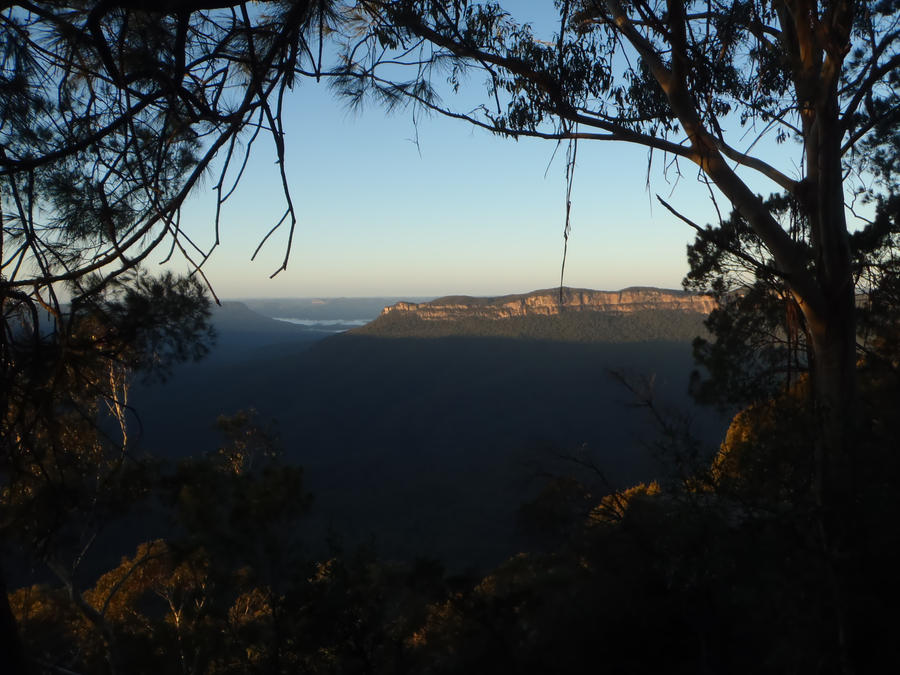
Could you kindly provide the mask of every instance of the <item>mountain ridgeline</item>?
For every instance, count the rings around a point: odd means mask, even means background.
[[[611,292],[563,287],[497,297],[448,296],[424,303],[398,302],[385,308],[377,319],[350,332],[356,335],[402,338],[494,337],[574,342],[623,343],[653,341],[688,341],[706,332],[702,322],[715,306],[714,298],[682,291],[640,287]]]

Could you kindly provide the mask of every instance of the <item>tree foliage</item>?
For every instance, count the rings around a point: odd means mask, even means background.
[[[296,222],[285,177],[282,108],[285,92],[296,83],[297,71],[320,68],[313,45],[332,16],[326,3],[177,2],[150,7],[141,2],[85,2],[63,6],[56,3],[8,3],[0,14],[0,204],[2,211],[0,298],[3,320],[0,350],[5,410],[26,398],[25,386],[43,378],[39,363],[58,370],[71,366],[64,359],[88,348],[108,359],[127,347],[136,366],[154,366],[198,355],[189,344],[205,331],[198,284],[166,276],[153,281],[138,269],[155,249],[185,258],[198,278],[210,253],[193,241],[179,220],[184,199],[208,176],[215,175],[213,189],[221,210],[239,182],[252,147],[265,128],[273,137],[285,191],[285,223]],[[102,321],[103,345],[85,325]],[[3,447],[15,441],[4,430]],[[218,214],[214,225],[218,244]]]
[[[807,373],[814,354],[799,306],[785,283],[769,269],[750,266],[740,253],[750,251],[761,252],[761,244],[740,214],[734,211],[719,227],[707,226],[688,249],[688,259],[691,269],[684,281],[685,288],[711,291],[719,304],[705,322],[712,339],[698,338],[694,346],[697,365],[704,370],[695,373],[693,392],[699,401],[727,406],[744,405],[769,398]],[[898,309],[896,289],[898,275],[896,256],[899,229],[893,197],[879,202],[873,220],[850,235],[857,316],[856,340],[859,357],[886,363],[897,358],[892,328]],[[795,217],[796,204],[773,195],[768,201],[776,213]]]
[[[333,16],[328,2],[145,2],[86,0],[73,2],[5,2],[0,13],[0,371],[0,468],[3,480],[3,540],[25,542],[45,560],[64,535],[87,546],[104,515],[122,506],[116,487],[134,458],[128,457],[127,388],[132,372],[164,376],[173,363],[202,356],[210,341],[208,301],[201,281],[203,264],[218,243],[218,210],[211,248],[193,240],[180,220],[184,200],[211,176],[219,212],[240,182],[250,152],[264,131],[272,137],[285,197],[285,214],[272,231],[285,223],[292,231],[296,220],[284,170],[282,101],[300,74],[320,73],[322,36]],[[140,268],[155,250],[166,260],[181,256],[191,269],[192,278],[150,277]],[[8,608],[0,604],[0,648],[9,653],[12,670],[26,670],[12,633]],[[122,438],[114,439],[98,422],[110,414]],[[79,554],[58,549],[52,555],[67,557],[69,573]]]
[[[266,128],[275,140],[279,163],[284,161],[281,107],[285,93],[295,82],[295,71],[311,62],[317,31],[331,17],[326,3],[290,3],[192,2],[164,3],[152,9],[132,2],[80,2],[64,7],[54,3],[10,3],[2,16],[2,155],[0,159],[4,214],[3,269],[5,290],[29,292],[36,283],[35,297],[53,301],[53,281],[72,281],[79,295],[134,267],[162,243],[200,265],[209,252],[200,249],[180,226],[179,213],[185,198],[211,170],[219,174],[213,185],[221,207],[232,193],[255,139]],[[97,270],[100,279],[85,276]],[[286,192],[289,217],[293,212]]]

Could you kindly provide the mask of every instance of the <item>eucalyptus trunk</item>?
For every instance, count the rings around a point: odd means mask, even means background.
[[[855,289],[845,211],[837,84],[836,78],[830,86],[815,93],[815,103],[802,112],[807,151],[807,179],[799,197],[808,217],[816,297],[801,305],[805,316],[811,352],[811,391],[818,432],[814,440],[815,496],[822,550],[829,571],[835,615],[835,628],[842,673],[852,673],[852,641],[844,564],[847,552],[854,549],[853,536],[857,531],[854,504],[856,463],[857,403]]]
[[[807,142],[807,184],[810,193],[801,195],[809,221],[815,280],[820,295],[815,302],[803,305],[812,349],[811,384],[820,432],[819,442],[823,456],[818,461],[823,497],[844,493],[853,474],[853,443],[856,414],[856,345],[855,290],[845,211],[836,83],[820,100],[813,113],[804,119]]]

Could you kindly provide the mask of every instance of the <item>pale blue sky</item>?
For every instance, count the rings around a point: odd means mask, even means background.
[[[287,102],[287,172],[299,218],[288,269],[270,281],[269,276],[281,264],[288,229],[274,235],[254,262],[249,259],[258,242],[285,209],[270,139],[260,139],[240,187],[222,216],[222,244],[204,269],[219,297],[435,296],[449,294],[497,295],[557,286],[562,258],[565,191],[565,147],[560,148],[551,164],[555,146],[552,141],[502,139],[462,122],[434,116],[420,118],[416,129],[410,110],[388,115],[372,101],[359,112],[350,112],[325,83],[301,81]],[[692,230],[655,202],[656,192],[701,224],[716,218],[705,187],[697,183],[693,166],[682,162],[684,175],[677,187],[661,173],[662,156],[656,154],[649,193],[646,184],[647,150],[619,143],[581,142],[573,194],[572,226],[565,278],[565,285],[610,290],[636,285],[678,287],[686,270],[685,245],[693,239]],[[182,218],[199,242],[211,243],[214,200],[209,184],[190,201]],[[754,182],[755,189],[769,193],[774,186]],[[792,175],[791,163],[774,162]]]
[[[409,112],[388,116],[372,103],[360,113],[350,113],[325,85],[306,81],[294,93],[288,122],[287,157],[289,180],[299,217],[289,268],[270,281],[283,256],[287,230],[273,236],[253,263],[249,257],[261,237],[281,215],[284,205],[270,140],[259,142],[244,180],[222,216],[222,244],[204,270],[221,297],[436,295],[459,293],[485,295],[520,292],[557,285],[562,257],[565,192],[564,147],[550,165],[555,145],[550,141],[502,139],[461,122],[432,116],[418,121],[419,148],[411,140],[416,132]],[[686,269],[685,248],[693,232],[654,202],[656,191],[667,197],[672,187],[658,171],[653,173],[649,194],[645,182],[647,151],[621,144],[581,142],[573,194],[572,224],[565,283],[574,286],[614,290],[631,285],[678,286]],[[702,223],[715,216],[704,189],[687,174],[670,200]],[[194,197],[182,217],[200,241],[211,241],[214,198],[209,188]]]

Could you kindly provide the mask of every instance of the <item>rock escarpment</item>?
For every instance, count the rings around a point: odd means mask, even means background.
[[[559,289],[548,289],[527,293],[488,298],[461,296],[449,296],[422,303],[399,302],[384,309],[381,316],[409,315],[425,321],[443,321],[476,318],[481,319],[504,319],[529,316],[552,316],[571,311],[617,313],[632,313],[641,311],[662,310],[707,314],[715,308],[715,300],[710,296],[694,294],[683,291],[635,287],[614,292],[564,288],[561,295]]]
[[[690,341],[705,332],[703,321],[716,304],[711,297],[679,291],[650,288],[632,288],[611,292],[582,289],[556,288],[515,295],[488,298],[450,296],[423,303],[399,302],[385,308],[376,320],[351,333],[379,337],[421,338],[462,337],[521,338],[539,340],[612,343],[658,341]]]

